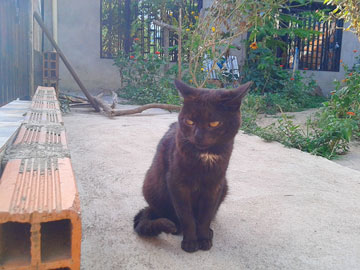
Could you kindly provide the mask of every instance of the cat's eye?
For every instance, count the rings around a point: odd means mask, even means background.
[[[210,122],[209,125],[211,127],[217,127],[221,124],[220,123],[219,121],[212,121],[214,122]]]
[[[192,121],[193,120],[187,119],[185,120],[186,124],[190,125],[194,125],[194,122]]]

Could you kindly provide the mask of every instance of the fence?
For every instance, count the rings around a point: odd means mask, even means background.
[[[343,20],[326,21],[322,21],[309,14],[304,13],[307,11],[323,9],[327,7],[319,3],[315,3],[305,7],[282,11],[296,18],[299,22],[288,26],[290,27],[302,29],[314,32],[311,36],[304,38],[299,37],[291,38],[288,36],[283,37],[283,41],[287,42],[287,50],[277,53],[279,57],[283,58],[283,63],[286,68],[293,68],[296,64],[298,69],[305,70],[328,71],[334,71],[338,72],[340,67],[340,58],[342,42],[342,36]],[[297,59],[298,63],[295,63],[295,59]]]
[[[0,81],[0,106],[1,106],[17,98],[22,98],[30,95],[29,82],[29,63],[30,59],[29,48],[29,13],[31,1],[25,0],[1,0],[0,3]]]

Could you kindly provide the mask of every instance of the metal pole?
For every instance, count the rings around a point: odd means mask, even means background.
[[[53,0],[52,3],[52,21],[53,33],[53,37],[56,43],[57,41],[58,43],[58,23],[57,25],[58,19],[57,1],[58,0]]]
[[[101,111],[99,107],[91,95],[85,87],[72,67],[61,50],[44,24],[41,18],[37,12],[34,12],[34,17],[53,46],[58,53],[59,53],[60,57],[67,68],[82,91],[85,95],[88,100],[97,112]]]
[[[28,4],[30,5],[29,8],[29,18],[28,16],[29,22],[29,27],[28,31],[29,39],[29,49],[28,47],[29,53],[29,96],[31,97],[35,94],[34,83],[34,46],[33,41],[34,43],[33,23],[33,17],[30,15],[32,14],[34,9],[33,6],[33,1],[29,1]]]

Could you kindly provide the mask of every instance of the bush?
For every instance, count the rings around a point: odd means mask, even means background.
[[[324,100],[322,97],[317,97],[313,95],[316,85],[315,81],[311,77],[306,79],[302,75],[298,70],[293,74],[288,70],[283,69],[279,59],[274,55],[273,51],[259,44],[257,46],[249,51],[248,58],[242,72],[243,81],[252,81],[254,82],[251,93],[258,96],[257,99],[262,100],[258,112],[261,113],[273,114],[281,110],[286,111],[298,111],[310,108],[319,107]]]
[[[160,52],[156,52],[153,54],[149,54],[145,57],[142,56],[140,46],[136,44],[133,47],[134,51],[130,55],[120,52],[114,63],[119,69],[122,86],[118,91],[119,96],[137,104],[159,103],[172,104],[180,104],[180,99],[178,93],[173,83],[176,72],[176,67],[172,67],[166,73],[164,70],[164,65],[168,63],[160,57]]]
[[[349,149],[349,143],[352,138],[360,138],[360,65],[355,65],[351,70],[345,69],[347,73],[346,77],[341,83],[336,81],[336,91],[333,92],[329,100],[323,103],[323,106],[314,119],[308,119],[305,130],[298,125],[295,125],[284,113],[276,123],[264,128],[257,126],[255,122],[259,108],[263,106],[261,99],[249,96],[245,102],[243,108],[243,124],[242,128],[245,132],[257,135],[268,141],[277,141],[289,147],[293,147],[313,154],[322,156],[331,159],[340,154],[346,153]]]

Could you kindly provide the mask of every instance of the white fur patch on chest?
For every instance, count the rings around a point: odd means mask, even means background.
[[[208,153],[201,153],[200,156],[200,158],[204,164],[209,165],[213,165],[221,159],[221,156],[219,155]]]

